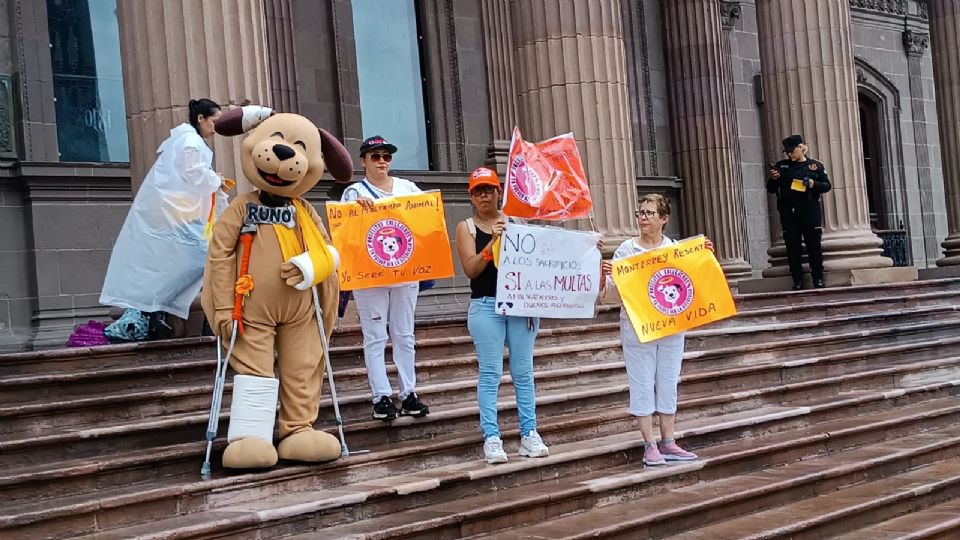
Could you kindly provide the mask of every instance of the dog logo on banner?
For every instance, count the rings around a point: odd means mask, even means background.
[[[532,168],[528,166],[522,153],[518,153],[510,164],[509,186],[508,187],[515,196],[525,204],[533,206],[539,205],[542,201],[545,193],[543,185],[539,176]]]
[[[394,268],[402,265],[408,261],[414,252],[414,238],[410,229],[403,223],[394,219],[385,219],[377,222],[370,228],[366,236],[366,248],[371,259],[379,265],[386,268]]]
[[[649,280],[648,289],[648,294],[652,304],[659,312],[669,316],[675,316],[687,310],[694,301],[694,289],[692,281],[687,274],[677,268],[665,268],[654,273]]]

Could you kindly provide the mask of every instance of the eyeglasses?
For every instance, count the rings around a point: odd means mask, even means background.
[[[470,192],[471,196],[478,196],[476,197],[494,195],[498,192],[498,189],[491,186],[481,186],[476,188]]]
[[[636,211],[634,215],[638,218],[644,217],[642,218],[651,218],[655,216],[660,215],[655,211],[644,210],[642,211]]]
[[[390,163],[392,160],[392,154],[386,153],[371,153],[367,155],[374,162],[382,160],[387,163]]]

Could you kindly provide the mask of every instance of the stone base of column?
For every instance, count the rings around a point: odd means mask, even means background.
[[[720,266],[729,282],[733,282],[752,277],[752,266],[744,260],[740,259],[734,260],[720,260]]]
[[[495,140],[487,146],[486,153],[485,166],[495,170],[500,178],[501,182],[505,181],[506,170],[509,157],[510,140]]]
[[[960,265],[955,265],[953,266],[947,266],[928,268],[922,268],[918,270],[918,275],[920,280],[948,279],[953,278],[960,278]]]
[[[948,236],[941,245],[944,250],[944,257],[936,261],[936,265],[939,267],[947,267],[960,265],[960,233],[955,233]]]
[[[889,268],[893,266],[893,262],[890,258],[882,256],[882,240],[871,232],[865,231],[840,231],[832,233],[825,233],[822,240],[825,273],[859,269]],[[762,275],[765,279],[790,275],[786,257],[786,248],[781,238],[768,250],[769,262],[771,266],[762,271]],[[810,271],[806,263],[806,255],[803,256],[805,273]]]
[[[889,268],[876,268],[852,269],[826,272],[824,277],[827,288],[893,283],[911,282],[918,280],[918,269],[914,267],[891,267]],[[788,276],[743,280],[736,283],[738,294],[792,291],[792,278]],[[812,289],[812,282],[809,274],[805,274],[804,279],[806,289]]]

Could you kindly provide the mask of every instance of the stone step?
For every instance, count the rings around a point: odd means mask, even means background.
[[[697,369],[697,361],[689,362],[680,384],[684,417],[707,413],[719,407],[748,407],[773,400],[784,399],[798,392],[806,396],[831,392],[845,384],[870,387],[868,373],[883,379],[899,375],[917,379],[923,374],[949,379],[954,370],[951,361],[938,360],[959,343],[960,338],[947,338],[927,343],[905,343],[884,347],[868,344],[849,350],[839,349],[832,354],[795,360],[788,359],[708,370]],[[127,446],[139,448],[144,446],[126,438],[134,431],[144,429],[149,440],[162,440],[161,435],[151,435],[151,428],[172,430],[165,443],[182,442],[194,452],[196,461],[202,448],[187,442],[197,440],[205,425],[205,412],[208,405],[205,401],[195,414],[180,419],[190,421],[196,426],[185,439],[181,437],[187,430],[169,423],[176,418],[147,419],[137,425],[118,424],[114,429],[101,421],[93,425],[74,445],[74,458],[81,454],[77,445],[100,438],[120,437],[122,443],[102,448],[102,452],[108,454]],[[537,373],[541,400],[562,406],[559,415],[564,413],[563,395],[552,391],[566,387],[563,380],[574,380],[583,373],[607,372],[606,380],[614,380],[614,384],[604,386],[600,391],[608,394],[601,403],[609,403],[612,395],[614,409],[623,409],[616,400],[626,400],[622,362]],[[460,401],[443,414],[460,413],[470,432],[475,426],[475,383],[472,379],[457,382],[461,388]],[[377,427],[382,432],[391,429],[379,422],[365,422],[369,434],[358,439],[360,423],[347,423],[349,442],[359,444],[377,444]],[[41,436],[45,431],[34,426],[55,422],[58,416],[52,414],[48,422],[38,422],[32,417],[24,418],[30,430],[16,437],[25,443],[33,436]],[[505,418],[514,419],[512,388],[507,384],[502,391]],[[23,450],[25,466],[43,450],[35,442]],[[424,420],[403,420],[395,422],[395,428],[405,430],[405,425],[422,426]],[[857,371],[860,383],[846,377],[827,379],[822,377]],[[148,479],[155,473],[152,467],[140,468],[138,472]],[[926,360],[926,364],[903,364],[905,352],[913,362]],[[71,482],[79,482],[77,475],[68,472],[63,475]],[[182,456],[177,459],[188,472],[194,472]],[[80,468],[88,474],[99,474],[99,469]],[[17,443],[9,442],[7,451],[16,452]],[[369,406],[365,401],[359,407],[366,415]],[[124,481],[134,481],[132,474],[124,477]],[[423,395],[430,396],[433,392],[427,387]],[[171,464],[163,464],[166,471],[171,469]],[[541,415],[545,414],[545,405],[541,405]],[[50,452],[57,453],[56,444]],[[323,416],[329,416],[329,411],[325,410]],[[721,390],[729,393],[717,395]]]
[[[64,399],[68,397],[101,396],[123,390],[146,392],[151,388],[168,390],[180,384],[212,381],[215,359],[210,358],[202,360],[189,360],[167,363],[137,363],[127,366],[75,372],[45,373],[0,377],[0,405]],[[926,324],[911,329],[912,321],[935,317],[945,324],[956,324],[953,306],[931,306],[857,317],[843,316],[816,321],[812,324],[771,323],[751,326],[749,331],[727,332],[721,329],[688,332],[688,357],[696,355],[698,351],[734,353],[737,347],[744,347],[743,352],[754,350],[757,345],[786,349],[784,341],[806,335],[808,341],[789,344],[791,348],[810,344],[821,347],[825,344],[816,337],[833,329],[834,339],[844,339],[843,330],[857,331],[872,320],[873,332],[881,328],[894,327],[905,333],[930,330]],[[578,365],[584,361],[604,360],[587,358],[598,354],[608,358],[613,351],[602,351],[603,347],[619,349],[617,323],[597,323],[581,328],[566,328],[544,329],[537,348],[567,345],[571,354],[554,356],[551,361],[568,366]],[[418,381],[425,384],[470,376],[475,372],[475,356],[468,336],[460,336],[461,346],[466,352],[445,354],[441,359],[422,354],[418,359]],[[365,367],[346,367],[335,361],[339,393],[368,389]],[[707,347],[725,334],[735,335],[738,340],[732,345]],[[423,340],[420,352],[427,348],[442,348],[449,338],[438,341]],[[569,342],[583,339],[585,332],[592,337],[579,346]],[[395,377],[395,368],[389,364],[388,373]],[[776,341],[761,337],[778,334]],[[332,351],[336,360],[338,350],[335,346]]]
[[[952,359],[905,363],[900,360],[904,350],[895,348],[888,362],[860,362],[853,365],[854,373],[823,378],[810,360],[786,366],[756,364],[729,371],[706,372],[699,377],[691,375],[680,382],[685,415],[707,414],[718,407],[731,411],[806,397],[812,397],[858,388],[869,388],[876,383],[892,381],[902,385],[913,385],[926,381],[954,379],[956,368]],[[4,456],[0,457],[0,464],[24,466],[48,454],[50,460],[59,455],[58,445],[70,442],[76,457],[94,456],[115,451],[129,444],[173,444],[189,442],[205,430],[209,388],[201,386],[183,406],[194,405],[192,410],[141,418],[96,421],[91,424],[79,424],[54,432],[48,428],[62,425],[61,415],[51,414],[42,422],[27,406],[25,415],[19,415],[16,407],[3,411],[19,421],[4,422],[21,431],[8,430]],[[388,425],[359,415],[370,407],[363,396],[354,396],[355,419],[346,425],[352,442],[362,446],[374,445],[472,430],[476,427],[475,381],[468,379],[447,385],[460,384],[459,399],[421,419],[401,418]],[[615,366],[607,366],[604,385],[598,383],[585,387],[561,386],[538,394],[538,407],[541,415],[547,416],[619,406],[626,401],[627,385]],[[726,393],[716,393],[717,386],[728,387],[735,385],[715,382],[730,377],[749,381],[748,374],[768,375],[759,388],[733,389]],[[515,404],[507,395],[501,401],[503,422],[513,422],[516,418]],[[176,408],[161,401],[172,393],[175,400],[178,392],[162,390],[159,405],[151,401],[148,408]],[[104,402],[98,397],[92,411],[80,412],[95,419]],[[808,378],[781,374],[780,370],[807,372]],[[698,392],[687,392],[687,384],[697,385]],[[562,370],[556,377],[562,381],[570,373]],[[320,423],[331,414],[325,410]],[[119,416],[125,416],[125,409],[119,409]],[[222,422],[221,433],[225,432],[226,422]],[[941,355],[933,349],[932,358]],[[119,401],[131,398],[121,394]],[[423,395],[430,396],[428,386]],[[149,399],[151,394],[138,394]],[[36,404],[38,409],[48,404]]]
[[[127,390],[143,391],[152,387],[167,389],[180,384],[212,383],[216,366],[215,349],[211,348],[212,357],[172,363],[137,365],[92,371],[47,373],[6,377],[0,380],[0,405],[60,399],[70,396],[83,397]],[[548,349],[566,346],[566,354],[556,357],[557,365],[570,365],[585,360],[584,351],[592,355],[598,347],[594,343],[617,343],[619,328],[616,323],[597,323],[580,329],[568,328],[545,329],[541,333],[538,349]],[[437,358],[418,356],[418,383],[460,377],[475,371],[476,359],[471,341],[468,350],[456,354],[452,351]],[[340,349],[332,347],[332,361],[336,376],[338,393],[369,389],[365,368],[342,364],[338,355]],[[446,341],[424,341],[420,348],[444,348]],[[577,345],[577,340],[582,339],[583,332],[589,332],[591,339],[589,343]],[[391,362],[387,368],[391,376],[397,373]],[[459,340],[466,342],[470,337],[460,336]]]
[[[486,513],[494,520],[511,521],[511,516],[539,506],[530,513],[542,516],[546,508],[563,514],[568,503],[575,506],[585,499],[624,498],[626,492],[649,492],[653,482],[660,490],[793,461],[815,455],[829,448],[830,452],[922,432],[926,429],[953,430],[948,447],[953,453],[960,453],[960,428],[955,428],[957,404],[947,400],[936,402],[856,419],[847,418],[820,426],[805,425],[801,430],[766,434],[759,428],[763,418],[729,415],[693,425],[683,440],[697,442],[698,434],[715,434],[732,429],[752,436],[698,451],[705,456],[701,462],[645,471],[638,464],[642,447],[634,433],[604,436],[568,444],[554,444],[550,458],[524,459],[513,456],[508,464],[490,466],[477,460],[374,480],[359,480],[351,485],[291,493],[279,493],[263,500],[237,499],[226,495],[207,501],[207,522],[195,520],[185,527],[177,518],[103,533],[96,538],[192,538],[224,535],[232,538],[273,537],[315,529],[313,538],[343,538],[342,531],[324,528],[346,525],[361,519],[360,528],[388,515],[430,505],[428,509],[453,505],[448,511]],[[919,446],[887,463],[885,468],[919,463],[935,454],[933,447]],[[566,479],[583,475],[593,475],[589,482],[577,482],[575,491],[567,490]],[[442,529],[417,536],[427,538],[455,537]],[[444,512],[438,509],[432,516],[438,519]],[[782,418],[783,410],[769,416]]]
[[[764,307],[752,307],[746,311],[741,311],[738,316],[710,324],[712,328],[737,326],[747,322],[755,324],[759,323],[830,318],[842,315],[882,311],[890,309],[905,309],[926,306],[955,304],[960,296],[960,290],[947,289],[918,292],[914,291],[889,291],[885,294],[841,300],[834,299],[829,302],[810,304],[806,303],[792,304],[788,303]]]
[[[836,310],[878,311],[880,301],[902,306],[923,305],[950,302],[950,297],[960,290],[960,279],[921,281],[893,286],[869,286],[794,292],[742,295],[737,297],[740,315],[728,323],[722,322],[715,326],[739,324],[752,318],[759,322],[800,318],[816,319],[832,311],[823,301],[829,296],[829,304],[838,306]],[[0,355],[0,382],[9,377],[50,373],[61,375],[59,381],[64,382],[62,375],[103,371],[106,378],[118,370],[135,366],[157,366],[164,362],[179,363],[187,359],[204,361],[213,365],[213,338],[188,338],[183,339],[71,349],[56,349]],[[418,325],[416,330],[421,359],[429,357],[431,345],[469,347],[469,339],[465,339],[465,317],[448,317]],[[342,325],[332,338],[334,363],[350,362],[355,366],[362,366],[361,338],[358,324]],[[563,320],[543,319],[542,329],[565,328],[579,328],[582,334],[588,325],[618,321],[619,306],[603,305],[597,308],[597,318],[588,320]],[[453,337],[460,338],[449,344],[443,340]]]
[[[19,507],[13,514],[0,518],[0,527],[19,525],[30,531],[67,530],[82,531],[103,523],[121,524],[116,520],[140,520],[144,515],[158,520],[162,514],[195,511],[202,508],[225,507],[263,499],[275,494],[315,490],[318,486],[333,489],[345,482],[375,481],[405,472],[460,466],[467,460],[479,458],[481,453],[479,436],[472,435],[453,440],[449,437],[374,448],[374,453],[349,458],[321,467],[291,467],[262,473],[225,477],[206,482],[155,481],[146,486],[123,486],[115,490],[101,489],[93,498],[81,496],[42,500],[34,509]],[[857,392],[791,408],[774,408],[725,416],[736,419],[721,424],[722,417],[681,422],[703,428],[687,427],[684,432],[691,447],[771,430],[790,429],[827,418],[843,418],[885,410],[893,406],[905,407],[918,400],[935,399],[952,394],[958,382],[952,381],[896,391]],[[540,429],[552,445],[562,444],[572,432],[576,439],[587,441],[590,452],[560,457],[558,463],[574,473],[603,466],[611,462],[622,464],[624,447],[594,447],[591,438],[604,433],[614,424],[616,434],[609,437],[624,437],[620,443],[633,449],[637,444],[635,433],[620,433],[635,430],[634,420],[624,413],[590,412],[558,418],[547,416]],[[521,469],[496,468],[514,480],[521,472],[538,480],[541,472],[524,470],[522,462],[512,465]],[[454,474],[453,483],[474,479],[472,475]],[[509,442],[516,437],[516,430],[505,430],[504,435]],[[534,468],[540,460],[525,461]],[[905,427],[910,422],[897,422]]]
[[[774,307],[786,305],[809,304],[822,304],[861,298],[881,296],[894,292],[911,292],[918,293],[934,290],[951,290],[960,287],[960,278],[948,278],[946,279],[922,280],[909,282],[820,289],[799,291],[782,291],[762,293],[741,294],[734,296],[738,306],[747,306],[751,308]]]
[[[870,526],[837,536],[832,540],[954,540],[960,537],[960,497],[925,508],[914,510],[908,514],[892,518]]]
[[[48,399],[0,407],[0,434],[20,432],[40,435],[64,424],[75,426],[98,424],[110,420],[146,418],[208,409],[212,385],[167,384],[161,391],[140,389],[101,394],[95,397],[54,401]],[[955,347],[960,341],[960,337],[887,346],[874,345],[847,350],[838,346],[832,354],[791,360],[787,358],[703,372],[700,359],[687,360],[682,391],[693,393],[710,390],[728,390],[834,374],[850,367],[851,363],[876,365],[880,362],[927,359],[941,356],[944,348]],[[617,341],[545,348],[536,349],[537,390],[543,392],[564,388],[621,383],[625,375]],[[467,377],[434,384],[426,383],[418,388],[420,396],[436,410],[448,405],[473,401],[476,390],[476,370],[471,366]],[[366,373],[361,371],[351,374],[356,382],[344,392],[342,383],[352,369],[338,374],[341,411],[345,420],[367,419],[371,407],[366,387]],[[514,394],[508,370],[502,380],[505,385],[500,394],[507,399]],[[568,367],[564,364],[572,358],[580,359],[579,365]],[[224,407],[229,407],[230,384],[225,391]],[[321,401],[321,408],[332,408],[330,398]],[[332,420],[329,410],[325,410],[320,419]],[[554,368],[555,357],[565,362]],[[420,377],[429,381],[437,377]]]
[[[819,486],[818,491],[837,490],[814,497],[699,529],[668,537],[672,540],[799,540],[833,537],[864,525],[924,508],[960,496],[960,462],[955,451],[943,448],[938,457],[951,456],[947,459],[901,473],[860,484],[861,478],[854,480],[856,484],[848,487],[831,483],[826,486]],[[908,443],[909,439],[886,445],[885,449],[896,451],[898,447]],[[781,482],[790,482],[788,478],[782,478]],[[866,478],[876,478],[866,473]],[[920,461],[910,466],[924,463]]]
[[[619,492],[617,499],[598,500],[599,506],[564,516],[562,509],[546,515],[544,521],[476,537],[508,540],[538,538],[577,540],[589,538],[669,538],[673,540],[740,540],[822,538],[853,528],[858,521],[883,519],[883,511],[892,512],[921,508],[960,494],[960,427],[949,427],[825,454],[710,481],[691,482],[684,486],[664,491],[647,488],[634,493]],[[626,470],[618,476],[607,475],[593,480],[615,482],[624,478],[656,475],[657,471],[646,470],[642,473]],[[675,469],[694,469],[696,464],[668,466]],[[710,468],[710,456],[704,456],[703,468]]]

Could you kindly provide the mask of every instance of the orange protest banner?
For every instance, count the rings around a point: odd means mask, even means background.
[[[698,236],[674,244],[613,262],[612,276],[631,322],[642,344],[736,315],[737,311],[732,295],[722,270],[713,253],[707,249],[705,236]]]
[[[549,220],[560,220],[587,218],[593,209],[589,186],[575,140],[570,132],[535,144],[522,140],[519,129],[515,127],[511,143],[504,187],[504,201],[503,210],[506,215],[522,218]]]
[[[359,203],[326,202],[326,209],[332,241],[340,256],[339,278],[341,290],[354,290],[402,283],[445,278],[453,276],[452,254],[446,227],[441,192],[434,191],[413,195],[393,197],[376,201],[374,211],[364,211]]]

